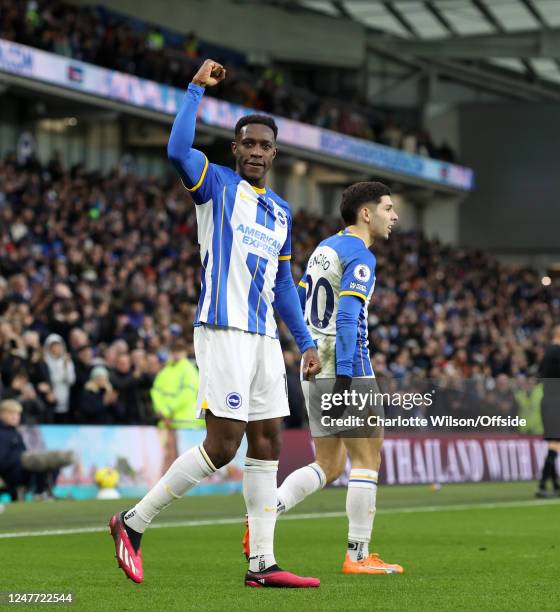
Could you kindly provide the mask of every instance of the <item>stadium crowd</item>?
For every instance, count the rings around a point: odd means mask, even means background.
[[[371,140],[407,151],[451,162],[455,161],[455,153],[447,143],[435,144],[427,131],[403,125],[393,117],[375,110],[359,97],[351,101],[320,96],[307,89],[295,88],[290,82],[289,72],[273,68],[250,67],[239,53],[200,41],[194,32],[186,36],[166,31],[137,20],[127,20],[121,16],[96,7],[76,6],[49,0],[0,0],[0,37],[62,55],[182,88],[189,82],[202,57],[213,57],[227,66],[228,78],[211,92],[213,96],[262,111],[308,123],[360,138]]]
[[[150,392],[155,378],[174,351],[183,349],[193,358],[192,327],[198,296],[200,260],[197,243],[194,205],[175,177],[166,182],[144,179],[117,170],[106,176],[85,173],[79,166],[68,171],[56,156],[43,166],[32,157],[22,166],[12,154],[0,160],[0,397],[17,399],[24,405],[24,422],[155,423]],[[481,404],[462,401],[461,386],[467,378],[475,382],[475,391],[497,414],[538,413],[538,390],[534,380],[554,321],[560,318],[560,296],[557,286],[543,287],[535,271],[505,267],[481,252],[444,246],[417,233],[401,233],[375,248],[378,265],[378,278],[369,320],[374,370],[379,378],[432,380],[455,396],[449,404],[460,417]],[[307,257],[320,240],[340,228],[340,224],[300,211],[294,216],[293,271],[296,282],[302,275]],[[301,426],[304,411],[298,379],[298,354],[280,323],[292,410],[287,426]]]

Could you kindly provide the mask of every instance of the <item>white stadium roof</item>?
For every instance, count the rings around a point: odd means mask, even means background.
[[[288,9],[305,9],[358,22],[373,32],[382,32],[392,37],[395,50],[412,56],[438,59],[482,61],[518,73],[520,77],[543,82],[560,83],[560,0],[264,0],[269,4]]]

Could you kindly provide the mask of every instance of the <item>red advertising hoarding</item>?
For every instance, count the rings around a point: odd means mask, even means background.
[[[547,444],[541,437],[510,434],[494,434],[455,433],[451,434],[387,434],[383,445],[380,482],[384,484],[413,484],[467,482],[531,480],[538,478],[547,452]],[[286,430],[279,469],[279,484],[292,471],[313,461],[313,445],[307,430]],[[341,484],[346,482],[342,477]]]

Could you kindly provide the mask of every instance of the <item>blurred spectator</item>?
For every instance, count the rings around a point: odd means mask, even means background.
[[[80,415],[83,423],[92,424],[105,424],[114,422],[113,409],[117,399],[117,395],[112,386],[109,377],[109,371],[103,366],[95,366],[91,372],[89,381],[86,384],[82,393],[82,399],[80,405]]]
[[[23,341],[25,346],[27,357],[25,368],[29,376],[29,381],[37,391],[41,399],[50,410],[51,413],[56,404],[56,397],[51,385],[49,370],[47,365],[43,357],[43,352],[40,343],[40,337],[37,331],[28,330],[23,335]]]
[[[200,57],[199,53],[200,41],[195,33],[188,33],[183,44],[183,49],[186,57],[190,59],[196,59]]]
[[[172,428],[178,428],[186,426],[204,427],[204,419],[196,419],[196,405],[199,382],[197,367],[187,358],[187,346],[185,342],[179,339],[173,345],[168,361],[156,377],[151,392],[155,412],[162,423]]]
[[[499,374],[496,379],[495,387],[488,395],[487,400],[490,404],[495,415],[501,417],[514,417],[517,413],[517,405],[514,399],[514,395],[512,390],[511,379],[505,374]],[[501,430],[508,430],[502,427]]]
[[[143,349],[136,349],[133,361],[129,352],[120,353],[116,358],[114,368],[110,378],[111,383],[118,396],[114,407],[117,423],[138,424],[149,420],[149,414],[142,396],[142,391],[151,389],[155,377],[146,372],[145,357]]]
[[[54,414],[54,421],[58,423],[68,423],[70,420],[70,389],[75,381],[75,372],[74,365],[67,351],[63,338],[57,334],[50,334],[46,339],[44,344],[45,360],[48,370],[50,380],[55,399]]]
[[[183,427],[204,427],[204,419],[196,419],[196,410],[199,381],[198,370],[187,358],[187,346],[185,342],[179,339],[173,345],[168,361],[156,377],[151,392],[155,414],[159,420],[160,434],[160,439],[164,454],[161,470],[164,474],[178,455],[178,449],[176,429]]]
[[[146,424],[154,422],[155,418],[152,406],[151,395],[151,391],[155,378],[161,367],[156,355],[147,353],[144,349],[139,348],[131,351],[131,357],[133,370],[133,374],[136,380],[136,393],[137,409],[140,422]]]
[[[514,394],[515,400],[517,404],[517,410],[519,417],[526,420],[526,425],[519,428],[521,432],[529,434],[543,434],[543,425],[540,410],[543,393],[543,387],[542,383],[537,384],[535,377],[528,378],[521,376],[517,380],[517,389]]]
[[[407,131],[402,140],[402,148],[404,152],[411,153],[416,153],[418,148],[417,137],[415,131]]]
[[[80,406],[83,390],[90,376],[93,365],[93,349],[86,334],[81,330],[77,328],[71,331],[70,342],[75,373],[75,380],[70,390],[70,409],[75,421],[80,411]]]
[[[148,49],[155,51],[162,51],[165,45],[165,40],[163,34],[159,28],[153,28],[147,33],[146,40]]]
[[[22,406],[23,412],[22,419],[25,424],[30,424],[47,423],[52,422],[52,414],[45,403],[39,398],[25,371],[22,370],[17,372],[13,378],[10,386],[4,390],[3,397],[16,400]]]

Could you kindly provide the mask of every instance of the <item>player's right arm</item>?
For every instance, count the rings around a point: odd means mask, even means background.
[[[212,60],[205,60],[189,85],[180,109],[173,124],[167,149],[168,157],[180,176],[186,189],[192,193],[195,202],[202,204],[206,199],[201,188],[208,174],[209,162],[205,155],[192,147],[194,140],[197,110],[206,86],[212,86],[217,84],[225,78],[225,68]]]

